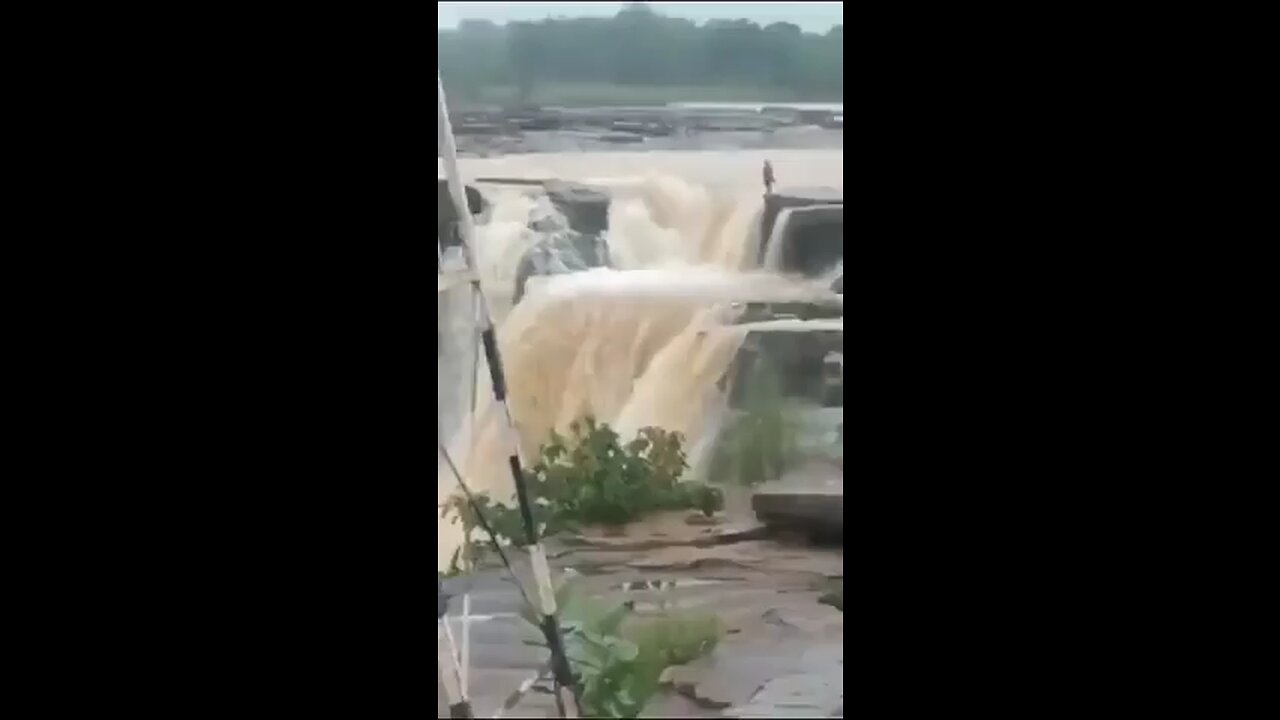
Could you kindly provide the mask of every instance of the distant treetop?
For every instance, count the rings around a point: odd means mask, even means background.
[[[550,83],[588,83],[624,86],[747,87],[771,90],[777,98],[843,100],[843,25],[836,25],[824,34],[810,33],[789,22],[775,22],[763,27],[750,20],[711,20],[700,26],[692,21],[662,16],[644,3],[629,3],[613,17],[563,18],[498,25],[486,20],[463,20],[457,30],[439,30],[439,67],[446,86],[466,93],[483,86],[515,86],[523,99],[536,98],[539,86]]]

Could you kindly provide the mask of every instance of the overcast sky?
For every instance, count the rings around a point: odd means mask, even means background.
[[[839,2],[710,2],[706,3],[648,2],[650,6],[660,14],[689,19],[700,23],[712,19],[730,19],[745,18],[762,25],[783,21],[792,23],[807,31],[826,32],[834,25],[843,23],[843,4]],[[460,20],[468,19],[485,19],[500,23],[511,21],[540,20],[550,17],[614,16],[626,3],[614,2],[569,2],[551,3],[527,2],[438,2],[438,28],[456,28]]]

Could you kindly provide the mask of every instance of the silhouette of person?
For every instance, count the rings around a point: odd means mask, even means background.
[[[763,179],[766,190],[766,194],[772,194],[772,188],[775,183],[773,169],[771,163],[766,159],[763,165]]]

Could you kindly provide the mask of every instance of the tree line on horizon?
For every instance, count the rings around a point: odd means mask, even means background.
[[[802,31],[797,25],[783,21],[761,26],[749,20],[711,20],[700,25],[692,21],[660,15],[642,3],[632,3],[613,17],[554,18],[536,22],[513,22],[502,26],[486,20],[463,20],[457,30],[439,30],[438,66],[448,93],[475,100],[481,87],[512,87],[517,102],[537,102],[540,88],[553,84],[576,83],[627,87],[748,88],[771,92],[778,99],[843,101],[843,25],[838,25],[823,34]]]

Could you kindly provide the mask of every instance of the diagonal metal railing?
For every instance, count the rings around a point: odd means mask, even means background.
[[[494,399],[501,409],[501,421],[505,422],[509,448],[508,462],[524,527],[540,604],[536,609],[541,617],[540,627],[551,655],[551,670],[558,708],[562,717],[579,717],[579,692],[568,661],[558,620],[555,595],[546,554],[535,525],[521,462],[518,435],[506,400],[507,390],[502,362],[491,317],[481,284],[476,262],[475,228],[458,167],[456,145],[448,113],[443,84],[438,74],[438,143],[449,192],[456,212],[472,293],[480,339],[489,372]],[[456,717],[471,717],[468,689],[466,685],[467,624],[464,619],[464,639],[461,655],[451,649],[447,652],[450,668],[441,667],[442,676],[453,676],[443,682],[450,701],[450,713]],[[460,472],[455,469],[456,478],[465,490],[465,484]],[[497,540],[489,530],[491,541],[497,546]],[[442,442],[439,450],[448,453]]]

